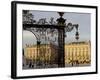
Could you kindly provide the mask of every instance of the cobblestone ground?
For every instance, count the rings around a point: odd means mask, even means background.
[[[39,64],[35,64],[30,66],[29,65],[25,65],[24,64],[23,69],[37,69],[50,68],[57,68],[59,66],[56,64],[45,64],[37,65]]]
[[[90,66],[92,64],[72,64],[74,65],[70,64],[65,64],[65,67],[80,67],[84,66],[82,67],[86,66]]]

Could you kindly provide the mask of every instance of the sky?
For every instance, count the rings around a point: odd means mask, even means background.
[[[87,13],[79,13],[75,12],[77,13],[69,12],[65,12],[63,16],[64,19],[66,19],[66,23],[67,25],[70,21],[72,24],[79,24],[79,41],[89,41],[91,38],[91,14]],[[55,18],[54,19],[54,21],[58,20],[56,19],[59,18],[59,14],[56,12],[49,11],[51,12],[47,11],[49,12],[45,11],[47,12],[43,11],[37,11],[31,10],[33,11],[29,11],[34,15],[34,19],[37,21],[42,18],[46,18],[47,22],[49,22],[51,17]],[[27,31],[24,30],[23,33],[23,46],[25,46],[25,44],[36,44],[36,38],[35,37],[31,32]],[[76,41],[75,36],[75,32],[76,32],[75,28],[70,32],[66,32],[67,37],[65,39],[65,43],[73,42],[74,41],[75,42]]]

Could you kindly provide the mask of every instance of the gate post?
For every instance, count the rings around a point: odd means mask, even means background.
[[[61,17],[57,19],[58,24],[57,22],[58,26],[60,26],[60,28],[58,30],[58,67],[65,67],[65,60],[64,47],[65,43],[64,45],[65,41],[65,38],[64,40],[65,34],[65,29],[64,31],[65,25],[65,21],[67,21],[63,18],[62,17],[64,13],[62,12],[58,12],[60,16]]]

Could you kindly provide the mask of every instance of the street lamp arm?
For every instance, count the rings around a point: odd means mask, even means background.
[[[68,23],[66,27],[65,25],[65,32],[71,32],[75,27],[78,32],[78,29],[79,25],[77,24]]]
[[[65,32],[71,32],[73,29],[74,28],[72,23],[68,23],[65,27]]]

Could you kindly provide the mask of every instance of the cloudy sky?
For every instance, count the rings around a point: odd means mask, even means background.
[[[90,40],[91,36],[90,33],[91,35],[91,23],[90,22],[91,18],[91,14],[87,13],[70,13],[72,12],[68,13],[70,12],[65,12],[65,15],[64,13],[63,18],[67,19],[66,20],[66,24],[70,22],[74,24],[79,24],[79,35],[80,33],[79,41],[86,41]],[[59,18],[59,16],[57,12],[52,12],[38,11],[29,11],[34,15],[34,19],[37,21],[41,18],[47,18],[45,19],[49,22],[51,17],[53,17],[56,22],[57,18]],[[25,46],[25,44],[36,44],[36,38],[35,37],[31,32],[27,31],[23,31],[23,46]],[[74,28],[73,31],[69,32],[66,32],[67,36],[67,38],[65,38],[65,42],[68,43],[73,41],[77,41],[75,39],[75,34],[76,30]]]

